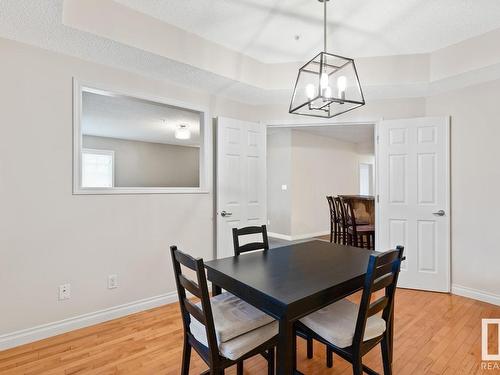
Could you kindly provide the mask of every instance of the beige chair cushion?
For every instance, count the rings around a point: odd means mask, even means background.
[[[218,345],[220,354],[228,359],[235,360],[278,334],[278,323],[271,317],[260,310],[245,302],[230,293],[226,292],[211,298],[211,304]],[[205,326],[192,317],[191,318],[190,329],[194,337],[204,345],[208,347]],[[196,304],[201,308],[201,303]]]
[[[272,317],[242,300],[230,293],[226,292],[211,298],[211,304],[217,340],[220,343],[226,342],[245,333],[268,324],[274,321]],[[198,322],[195,318],[191,318],[191,322],[190,327],[191,331],[195,337],[205,334],[205,326]],[[201,302],[197,304],[201,309]]]
[[[358,314],[359,306],[347,300],[343,299],[311,314],[299,320],[303,323],[303,324],[331,343],[340,348],[349,347],[352,343]],[[380,317],[375,315],[367,319],[364,338],[365,341],[379,336],[386,330],[386,322]]]
[[[273,322],[258,328],[225,342],[218,342],[219,351],[221,355],[231,360],[236,360],[245,354],[277,335],[279,327],[277,321],[273,321]],[[196,331],[196,333],[192,331],[195,338],[207,347],[208,345],[205,332]]]

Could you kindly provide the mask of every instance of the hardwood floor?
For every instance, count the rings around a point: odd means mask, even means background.
[[[179,374],[182,345],[182,329],[178,304],[173,304],[111,321],[5,351],[0,352],[0,375],[16,374]],[[398,289],[396,299],[394,366],[394,374],[500,374],[499,369],[481,370],[481,318],[500,318],[500,307],[457,296],[426,292]],[[335,355],[333,369],[327,369],[325,365],[325,348],[316,342],[313,360],[306,360],[304,342],[299,338],[298,369],[307,374],[351,374],[351,366]],[[245,374],[266,374],[266,363],[262,358],[256,357],[245,362]],[[376,370],[382,372],[379,348],[364,356],[364,363]],[[199,374],[207,368],[197,355],[193,354],[190,373]],[[231,368],[225,374],[235,374],[237,369]]]

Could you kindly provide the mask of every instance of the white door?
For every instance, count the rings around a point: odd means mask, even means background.
[[[228,118],[218,117],[217,122],[216,195],[217,231],[217,259],[234,255],[231,228],[265,224],[267,216],[266,207],[266,127],[262,124],[237,120]]]
[[[381,121],[377,129],[378,141],[377,163],[379,190],[378,219],[377,223],[378,249],[382,251],[400,244],[405,246],[406,261],[402,265],[398,283],[399,287],[445,292],[450,292],[450,219],[449,118],[416,118],[412,119]]]

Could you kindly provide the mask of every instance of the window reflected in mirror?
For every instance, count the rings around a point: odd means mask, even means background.
[[[80,149],[80,188],[85,189],[142,188],[200,188],[200,162],[201,158],[203,113],[193,110],[127,96],[119,95],[92,89],[83,88],[81,92]]]

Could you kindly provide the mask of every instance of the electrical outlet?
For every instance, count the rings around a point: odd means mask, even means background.
[[[282,191],[286,191],[287,189],[288,188],[286,184],[282,184],[284,185],[281,185],[281,189]]]
[[[63,284],[59,286],[59,300],[65,300],[70,299],[71,295],[71,284],[67,283],[68,284]]]
[[[108,289],[113,289],[118,287],[118,281],[116,273],[108,276]]]

